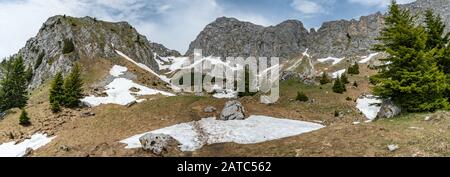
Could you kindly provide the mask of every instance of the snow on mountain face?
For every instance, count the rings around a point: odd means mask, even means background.
[[[317,61],[322,63],[332,61],[332,65],[335,65],[339,63],[344,59],[346,58],[340,58],[330,57],[326,57],[328,58],[317,59]]]
[[[205,118],[198,121],[179,124],[149,132],[148,133],[165,134],[169,135],[181,143],[180,147],[182,151],[194,151],[203,147],[201,146],[219,143],[228,143],[232,142],[240,144],[251,144],[258,143],[294,136],[313,131],[323,128],[324,126],[319,124],[301,121],[275,118],[266,116],[251,116],[244,120],[234,120],[226,121],[216,120],[216,118]],[[142,133],[120,141],[122,143],[127,144],[127,148],[137,148],[141,147],[139,140],[139,138],[147,133]]]

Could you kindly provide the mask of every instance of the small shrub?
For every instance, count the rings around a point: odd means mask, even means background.
[[[328,84],[326,83],[331,83],[331,79],[329,78],[327,73],[325,72],[323,72],[323,73],[320,80],[320,84],[323,85]]]
[[[346,100],[347,101],[352,101],[352,98],[351,97],[347,97]]]
[[[341,82],[344,84],[346,84],[350,83],[346,74],[344,72],[341,76]]]
[[[73,41],[70,39],[65,39],[63,42],[63,48],[62,52],[63,54],[67,54],[73,52],[75,48]]]
[[[358,87],[358,85],[356,81],[354,81],[353,84],[354,87]]]
[[[30,125],[30,121],[27,113],[25,109],[22,109],[22,112],[19,118],[19,124],[23,126],[25,126]]]
[[[60,103],[56,102],[52,102],[51,105],[51,109],[53,113],[57,113],[61,111]]]
[[[305,102],[309,100],[309,98],[302,92],[297,92],[297,95],[296,100],[298,101]]]

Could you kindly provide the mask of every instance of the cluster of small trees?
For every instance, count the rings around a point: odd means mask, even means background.
[[[21,108],[24,115],[20,117],[20,124],[25,125],[30,124],[29,119],[25,112],[23,108],[26,106],[28,98],[27,95],[27,88],[30,81],[33,75],[33,72],[31,68],[26,69],[24,62],[21,56],[17,56],[19,57],[12,58],[3,62],[1,66],[3,76],[0,80],[0,112],[3,112],[9,109],[14,108]]]
[[[389,13],[385,20],[387,26],[382,30],[379,39],[380,43],[374,46],[374,50],[388,53],[390,56],[383,60],[388,64],[382,67],[379,73],[371,78],[371,82],[375,84],[374,93],[383,98],[389,98],[408,112],[416,112],[431,111],[449,108],[449,101],[450,55],[449,34],[444,34],[445,26],[440,16],[434,15],[432,11],[426,11],[424,25],[416,25],[417,16],[411,15],[410,11],[406,9],[401,9],[394,0],[389,9]]]
[[[52,112],[56,113],[61,111],[61,106],[72,108],[79,106],[80,100],[83,96],[83,82],[81,76],[80,66],[77,63],[73,68],[70,74],[69,74],[65,80],[61,72],[57,73],[52,81],[50,90],[49,99],[50,104]]]
[[[358,75],[360,73],[359,68],[359,67],[358,63],[354,63],[353,65],[348,68],[348,74],[353,75]]]

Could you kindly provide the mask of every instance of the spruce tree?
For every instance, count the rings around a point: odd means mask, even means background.
[[[431,10],[427,10],[425,14],[425,21],[426,31],[428,35],[427,40],[426,47],[430,50],[437,47],[439,49],[445,48],[445,46],[449,41],[449,37],[450,33],[445,33],[445,28],[446,26],[442,19],[439,15],[434,15],[432,11]]]
[[[432,11],[428,10],[425,15],[425,19],[426,31],[428,35],[427,42],[427,49],[430,50],[435,49],[438,51],[436,56],[438,68],[443,71],[447,78],[448,83],[450,80],[450,50],[449,39],[450,33],[445,33],[445,28],[446,26],[442,19],[439,15],[434,15]],[[450,99],[450,86],[446,92],[446,98]]]
[[[28,99],[27,96],[27,82],[25,74],[25,69],[23,60],[21,56],[11,59],[4,64],[3,69],[3,77],[0,82],[0,111],[2,111],[17,107],[22,109],[26,104]]]
[[[296,100],[301,102],[305,102],[309,100],[309,98],[302,92],[297,92]]]
[[[359,64],[355,62],[353,65],[348,68],[348,74],[354,75],[358,75],[360,73],[359,68]]]
[[[337,93],[341,93],[341,94],[345,92],[346,90],[345,86],[342,82],[340,76],[338,76],[334,83],[333,87],[332,88],[333,92]]]
[[[331,80],[326,72],[323,72],[323,73],[320,80],[320,84],[323,85],[324,85],[331,82]]]
[[[30,124],[30,117],[29,119],[28,114],[24,108],[22,108],[21,113],[19,119],[19,124],[23,126],[31,125]]]
[[[388,15],[385,19],[386,27],[382,30],[378,39],[380,43],[374,46],[374,50],[388,53],[390,55],[382,61],[388,61],[392,64],[388,66],[382,66],[380,73],[374,76],[377,84],[374,88],[374,94],[383,98],[389,98],[407,111],[412,112],[432,111],[437,109],[446,108],[448,105],[447,100],[444,96],[444,92],[448,85],[444,73],[438,69],[435,59],[439,53],[436,48],[428,50],[427,47],[428,36],[424,27],[415,25],[415,17],[410,14],[409,10],[399,8],[394,0],[389,9]]]
[[[33,70],[31,66],[29,66],[26,71],[25,73],[25,77],[28,83],[30,83],[32,79],[33,75]]]
[[[83,82],[81,78],[81,72],[79,64],[75,64],[71,72],[67,77],[64,82],[64,89],[65,93],[64,98],[64,106],[71,108],[77,107],[79,105],[80,101],[80,100],[83,96]]]
[[[347,84],[350,83],[346,74],[347,73],[343,73],[341,76],[341,81],[343,84]]]
[[[50,92],[49,96],[49,100],[52,111],[55,113],[60,111],[60,107],[63,102],[64,104],[64,98],[65,94],[64,87],[64,81],[63,76],[61,72],[58,72],[55,76],[51,84]]]

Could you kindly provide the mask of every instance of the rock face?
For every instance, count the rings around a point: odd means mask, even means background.
[[[235,101],[228,101],[220,114],[219,120],[225,120],[223,121],[230,120],[241,120],[245,119],[245,110],[241,103],[239,101],[233,100]]]
[[[149,151],[155,154],[156,155],[162,155],[166,152],[170,151],[172,147],[173,148],[177,148],[179,144],[174,138],[169,135],[161,134],[155,134],[149,133],[139,138],[139,140],[144,150]]]
[[[193,55],[194,49],[203,49],[203,56],[232,57],[239,57],[258,56],[272,57],[274,56],[288,58],[299,52],[304,52],[306,49],[308,32],[300,21],[292,20],[286,21],[276,26],[264,27],[247,22],[243,22],[233,18],[220,17],[204,28],[204,29],[190,45],[186,55]]]
[[[261,57],[281,57],[282,61],[286,61],[295,57],[308,49],[310,54],[313,58],[338,57],[342,57],[358,55],[363,56],[373,53],[371,49],[385,23],[383,14],[379,12],[366,16],[359,17],[359,20],[342,20],[326,22],[317,30],[313,29],[308,31],[304,27],[302,22],[294,20],[288,20],[275,26],[264,27],[247,22],[243,22],[233,18],[229,18],[221,17],[205,27],[205,28],[190,45],[186,55],[192,55],[194,49],[202,49],[204,56],[236,57],[237,56],[246,57],[250,56]],[[419,0],[409,4],[401,5],[402,8],[410,9],[413,14],[421,14],[428,9],[432,9],[443,17],[447,25],[447,32],[450,27],[450,0]]]
[[[396,105],[390,100],[384,100],[382,104],[380,110],[377,115],[377,118],[391,118],[401,113],[401,108]]]
[[[36,88],[56,73],[60,71],[67,73],[75,62],[81,59],[95,60],[99,58],[108,59],[118,57],[114,50],[119,50],[139,62],[144,64],[158,72],[158,65],[154,58],[156,53],[161,56],[166,55],[179,55],[177,51],[170,50],[159,44],[149,42],[145,36],[139,34],[132,26],[125,22],[112,23],[97,20],[91,17],[77,18],[65,16],[55,16],[48,19],[43,25],[36,36],[27,41],[26,46],[19,51],[17,55],[23,56],[26,66],[31,66],[34,70],[34,75],[29,88]],[[73,51],[69,50],[63,51],[64,47],[73,44]]]

